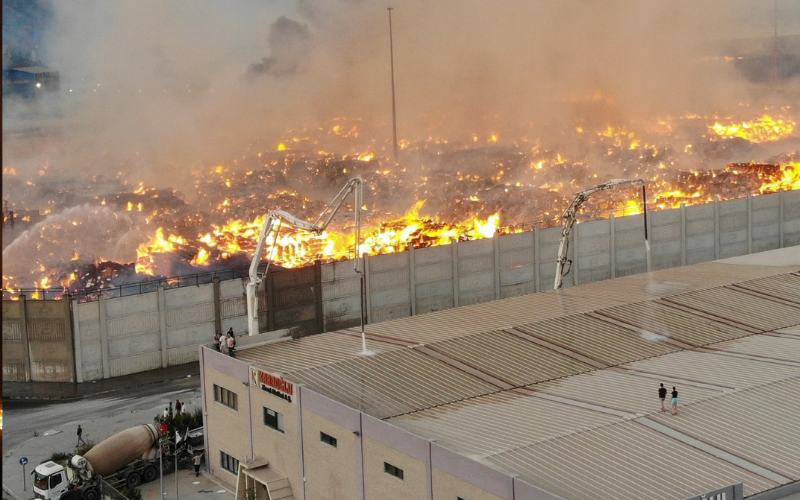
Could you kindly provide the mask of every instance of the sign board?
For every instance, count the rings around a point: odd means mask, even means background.
[[[26,457],[22,457],[19,459],[19,463],[24,466],[25,465],[28,463],[28,458]]]
[[[286,380],[279,376],[251,367],[251,376],[252,382],[255,386],[260,387],[263,391],[268,392],[290,403],[293,401],[294,391],[294,384]]]
[[[743,500],[743,486],[742,482],[737,484],[731,485],[699,495],[691,497],[686,500]]]

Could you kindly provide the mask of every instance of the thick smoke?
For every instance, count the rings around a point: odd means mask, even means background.
[[[747,84],[728,65],[708,62],[726,40],[773,34],[773,3],[753,0],[638,2],[625,0],[544,2],[540,1],[405,1],[309,0],[274,2],[149,1],[145,2],[84,1],[53,3],[54,21],[46,46],[50,65],[61,72],[63,95],[62,112],[70,127],[55,161],[68,168],[101,171],[127,171],[151,183],[191,192],[185,166],[200,162],[231,162],[253,144],[276,145],[282,132],[299,124],[316,125],[340,116],[362,118],[361,133],[384,142],[390,137],[391,116],[388,17],[386,8],[392,5],[399,136],[411,140],[434,137],[453,139],[496,131],[507,137],[542,134],[597,112],[599,121],[623,121],[637,116],[713,112],[750,98]],[[778,0],[778,25],[782,34],[800,31],[800,13],[793,2]],[[582,97],[599,94],[610,104],[599,111],[580,107]]]

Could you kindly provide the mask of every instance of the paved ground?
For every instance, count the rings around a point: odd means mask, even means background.
[[[76,443],[75,431],[79,423],[84,429],[84,438],[97,442],[124,429],[151,422],[153,417],[172,401],[178,399],[188,404],[189,411],[202,405],[197,363],[90,384],[3,384],[4,398],[3,473],[3,499],[22,500],[33,498],[31,472],[36,464],[48,459],[54,452],[72,452]],[[203,473],[197,478],[191,470],[180,470],[177,475],[171,473],[163,477],[164,499],[207,500],[233,500],[234,493],[212,476]],[[140,487],[144,500],[157,500],[161,496],[161,482],[157,480]],[[18,463],[21,456],[29,459],[23,484],[22,466]]]

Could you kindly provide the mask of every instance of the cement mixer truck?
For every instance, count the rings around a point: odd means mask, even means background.
[[[146,424],[128,429],[114,435],[97,444],[83,456],[75,455],[71,456],[66,467],[51,461],[43,462],[35,468],[34,490],[36,497],[45,500],[99,500],[101,491],[99,477],[116,488],[129,487],[137,487],[144,482],[150,482],[160,477],[158,445],[159,432],[155,424]],[[177,455],[193,455],[192,441],[197,446],[202,438],[202,432],[196,429],[191,433],[193,440],[185,440],[178,448]],[[176,447],[165,444],[163,452],[163,473],[174,471]]]

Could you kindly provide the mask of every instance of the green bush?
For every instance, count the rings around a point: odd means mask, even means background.
[[[49,459],[49,460],[64,466],[67,462],[70,457],[71,453],[59,452],[54,452]]]
[[[86,440],[84,443],[76,447],[76,449],[75,453],[79,455],[83,455],[94,447],[96,443],[92,440]]]

